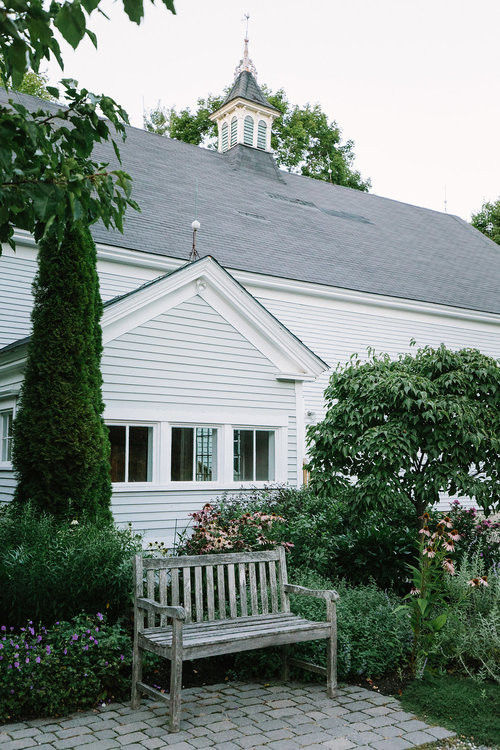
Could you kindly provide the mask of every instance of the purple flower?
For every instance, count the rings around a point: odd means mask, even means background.
[[[25,663],[29,663],[30,659],[29,661],[29,658],[26,658],[25,661]]]
[[[120,660],[122,661],[124,660],[124,656],[122,653],[120,656]]]
[[[58,625],[61,623],[58,621],[57,620],[55,624]]]
[[[73,634],[72,638],[70,639],[73,641],[77,641],[78,639],[78,634]]]
[[[3,649],[3,644],[0,644],[0,649]]]
[[[46,647],[46,651],[47,655],[50,655],[51,651],[51,648],[48,644]]]
[[[83,650],[87,651],[88,649],[88,645],[85,645],[83,648]]]
[[[41,662],[41,658],[42,657],[38,656],[36,658],[36,663],[40,663]]]
[[[66,654],[67,656],[67,649],[65,648],[63,652],[65,656]]]
[[[102,613],[98,612],[97,615],[97,619],[98,617],[99,621],[101,621],[105,618],[104,617]]]
[[[19,662],[17,661],[15,662],[14,663],[14,667],[19,668],[20,666]]]
[[[5,632],[6,630],[6,626],[4,625],[2,625],[0,629],[1,631]]]
[[[13,690],[15,689],[11,689],[10,693],[13,694],[14,694],[15,691]]]

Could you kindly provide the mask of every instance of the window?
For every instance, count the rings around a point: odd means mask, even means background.
[[[234,116],[231,121],[230,138],[230,143],[231,147],[235,145],[236,145],[237,139],[237,118],[238,117]]]
[[[228,148],[228,125],[229,124],[225,123],[222,125],[221,134],[221,147],[222,151],[226,151]]]
[[[248,145],[253,146],[253,142],[254,122],[253,118],[247,114],[244,121],[244,144]]]
[[[0,462],[10,462],[12,458],[12,438],[13,416],[13,410],[0,411]]]
[[[124,482],[152,482],[152,460],[153,426],[116,425],[108,425],[111,448],[111,483]]]
[[[270,481],[275,479],[275,431],[265,430],[235,429],[233,435],[233,475],[234,481]]]
[[[267,126],[265,120],[260,120],[258,124],[257,144],[257,148],[265,150],[266,148],[266,140]]]
[[[215,481],[217,477],[217,429],[209,427],[172,427],[171,457],[171,481]]]

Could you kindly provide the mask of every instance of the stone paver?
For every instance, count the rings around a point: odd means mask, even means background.
[[[338,750],[407,750],[426,743],[452,737],[453,733],[440,727],[433,727],[402,710],[397,700],[356,686],[341,686],[335,699],[328,699],[323,686],[315,684],[247,683],[235,682],[187,689],[183,693],[181,732],[174,734],[168,733],[168,711],[165,704],[144,699],[140,710],[132,710],[128,704],[114,704],[68,717],[41,719],[0,726],[0,750],[113,750],[204,750]]]

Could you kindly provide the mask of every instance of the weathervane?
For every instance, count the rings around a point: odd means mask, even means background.
[[[189,262],[193,262],[199,259],[200,256],[196,248],[196,233],[200,227],[200,223],[197,218],[197,210],[198,188],[198,180],[196,177],[195,188],[195,193],[194,212],[195,218],[191,225],[193,231],[192,248],[189,257]]]
[[[251,73],[256,77],[257,76],[257,72],[252,60],[249,58],[248,47],[249,38],[248,37],[248,26],[250,15],[247,13],[245,13],[242,21],[246,23],[246,29],[244,43],[244,54],[238,65],[235,70],[235,80],[238,76],[238,75],[244,71],[247,71]]]

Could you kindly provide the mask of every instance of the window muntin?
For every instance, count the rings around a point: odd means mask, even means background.
[[[268,430],[234,429],[233,434],[233,478],[235,482],[256,481],[273,481],[275,477],[275,430]]]
[[[221,145],[222,151],[226,151],[228,148],[228,125],[229,124],[225,123],[222,125],[221,132]]]
[[[152,482],[153,426],[125,425],[108,425],[111,448],[110,465],[111,479],[112,483]]]
[[[230,134],[230,145],[231,147],[237,144],[237,117],[235,116],[234,115],[231,121]]]
[[[0,411],[0,462],[10,462],[12,458],[13,420],[13,409]]]
[[[257,148],[264,150],[266,149],[266,144],[267,126],[265,120],[261,120],[258,122],[257,141]]]
[[[247,145],[253,146],[254,121],[250,115],[247,115],[244,120],[244,144]]]
[[[217,445],[218,429],[210,427],[172,427],[171,438],[171,481],[201,482],[217,480]]]

